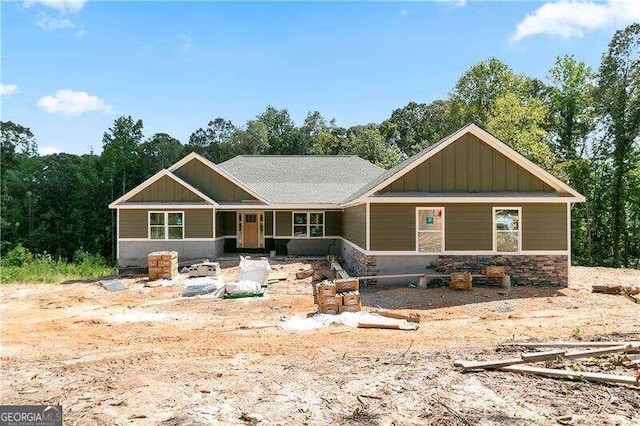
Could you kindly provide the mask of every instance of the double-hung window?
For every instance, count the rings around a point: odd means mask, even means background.
[[[416,209],[416,228],[417,232],[416,241],[416,250],[421,253],[440,253],[444,252],[444,207],[426,207]]]
[[[168,239],[184,239],[184,212],[149,212],[149,239],[156,239],[164,240]]]
[[[521,250],[521,207],[493,207],[493,221],[494,225],[493,240],[493,247],[494,251],[499,253],[518,252]]]
[[[293,237],[324,237],[324,212],[293,212]]]

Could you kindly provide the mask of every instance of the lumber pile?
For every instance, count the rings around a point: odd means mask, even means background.
[[[543,352],[535,352],[523,353],[518,357],[496,360],[478,361],[460,360],[454,361],[454,366],[459,367],[466,372],[489,370],[507,371],[556,378],[631,385],[636,386],[640,385],[640,375],[621,375],[584,371],[575,371],[571,369],[558,369],[527,365],[538,362],[546,362],[559,361],[573,359],[584,359],[613,354],[623,354],[640,350],[640,342],[612,342],[608,345],[604,345],[600,342],[581,342],[577,345],[573,345],[574,342],[555,342],[543,344],[523,344],[519,346],[532,347],[576,347],[585,348],[594,347],[598,349],[592,349],[568,351],[562,349]]]
[[[156,252],[153,252],[148,255],[148,272],[149,280],[164,279],[171,279],[178,274],[178,252],[174,251],[160,251]]]
[[[592,285],[592,293],[598,293],[619,295],[623,295],[628,299],[636,303],[640,304],[640,285],[629,285],[610,284],[606,285]]]
[[[326,280],[320,283],[316,284],[315,290],[318,307],[318,312],[326,314],[339,314],[345,312],[356,312],[361,311],[361,302],[359,290],[359,284],[358,279],[352,278],[348,279],[338,279],[331,281]]]

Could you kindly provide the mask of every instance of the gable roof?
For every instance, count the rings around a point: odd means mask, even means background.
[[[367,183],[384,173],[384,170],[357,156],[322,156],[318,155],[302,156],[271,156],[249,155],[235,157],[218,165],[221,169],[234,176],[253,191],[273,204],[338,204],[344,201],[348,196]]]
[[[243,182],[239,180],[235,176],[230,174],[219,165],[214,163],[196,152],[192,152],[170,167],[169,171],[173,172],[193,160],[199,161],[208,167],[212,170],[230,181],[235,185],[244,190],[258,200],[266,203],[268,202],[264,197],[254,191]]]
[[[109,204],[109,208],[115,208],[125,202],[129,199],[161,179],[162,177],[167,177],[174,181],[207,203],[216,206],[219,204],[188,183],[176,176],[168,170],[163,169],[123,195],[116,200]]]
[[[366,184],[348,197],[344,204],[352,204],[367,198],[418,166],[466,134],[471,133],[487,144],[549,185],[557,191],[569,194],[577,201],[585,201],[584,196],[539,166],[532,162],[486,131],[471,122],[462,128],[393,167]]]

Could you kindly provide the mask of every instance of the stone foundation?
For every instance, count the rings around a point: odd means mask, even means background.
[[[438,257],[434,264],[433,269],[438,272],[448,274],[455,272],[470,272],[474,274],[482,274],[485,266],[504,266],[508,275],[510,275],[512,284],[525,286],[568,286],[568,255],[494,255],[472,256],[444,256]],[[497,279],[474,278],[472,283],[484,284],[495,283]]]
[[[426,273],[433,272],[443,274],[450,274],[454,272],[469,272],[473,274],[483,274],[485,266],[504,266],[507,274],[511,276],[511,284],[525,286],[557,286],[564,287],[568,286],[568,255],[504,255],[410,256],[391,255],[377,256],[365,255],[362,251],[343,241],[341,253],[344,268],[352,276],[369,276],[381,274]],[[473,283],[480,285],[500,285],[500,279],[494,278],[473,278]]]
[[[351,245],[343,241],[342,244],[341,256],[344,262],[343,267],[351,276],[370,276],[378,274],[377,261],[376,256],[368,256],[363,253]]]

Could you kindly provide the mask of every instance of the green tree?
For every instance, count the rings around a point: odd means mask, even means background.
[[[266,153],[274,155],[283,155],[300,154],[301,150],[299,143],[298,131],[289,114],[286,109],[278,110],[272,106],[268,106],[263,113],[257,116],[254,121],[263,125],[267,133],[267,137],[268,149]],[[246,126],[249,127],[250,123]]]
[[[351,127],[347,132],[347,137],[345,142],[341,149],[340,155],[356,155],[361,157],[380,167],[387,169],[398,163],[401,157],[401,153],[399,149],[396,145],[390,145],[386,144],[376,124],[369,124]]]
[[[599,70],[598,85],[596,93],[599,110],[603,117],[607,143],[611,145],[613,175],[612,185],[613,201],[611,205],[612,229],[612,248],[614,265],[629,264],[628,252],[622,248],[628,246],[629,235],[627,229],[628,213],[630,209],[638,209],[638,205],[630,206],[629,191],[638,191],[640,188],[630,188],[630,173],[637,161],[637,143],[640,130],[640,24],[635,23],[622,30],[616,31],[603,57]]]
[[[112,184],[114,196],[121,196],[141,181],[144,174],[140,158],[140,148],[143,138],[143,124],[142,120],[135,120],[130,116],[122,116],[115,120],[113,126],[105,132],[102,140],[103,146],[103,151],[101,157],[103,162],[106,175]]]
[[[448,121],[449,101],[437,100],[428,104],[412,102],[401,108],[394,110],[390,118],[381,123],[380,130],[388,144],[397,145],[404,155],[408,157],[435,143],[454,130]]]
[[[222,161],[222,155],[221,144],[230,139],[238,130],[231,121],[219,117],[209,122],[206,129],[201,128],[192,133],[189,139],[187,147],[187,151],[194,151],[202,155],[215,163]]]
[[[458,128],[468,123],[472,122],[483,128],[486,126],[497,99],[509,93],[514,93],[523,98],[531,97],[536,90],[536,86],[532,80],[520,75],[516,75],[507,64],[496,58],[491,58],[486,61],[482,61],[472,66],[460,77],[451,93],[451,104],[449,108],[448,117],[453,127]]]
[[[486,130],[510,146],[530,160],[548,168],[554,163],[554,155],[546,141],[547,132],[544,128],[545,120],[548,114],[546,106],[540,100],[533,98],[524,101],[514,93],[507,93],[496,100],[492,112],[489,116],[486,125]]]
[[[157,133],[141,144],[140,148],[141,158],[144,163],[145,178],[160,170],[167,168],[179,160],[183,154],[184,148],[179,140],[165,133]]]

